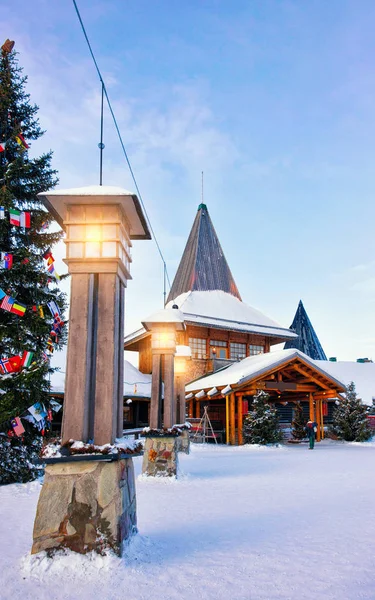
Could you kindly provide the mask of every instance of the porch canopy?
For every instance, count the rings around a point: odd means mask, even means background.
[[[323,435],[323,429],[322,402],[334,401],[341,398],[340,394],[346,391],[346,386],[321,367],[319,363],[297,349],[287,349],[248,357],[238,362],[190,383],[186,387],[186,399],[189,403],[189,415],[198,414],[197,403],[213,401],[224,397],[226,401],[226,437],[227,443],[235,444],[236,440],[242,445],[242,401],[244,397],[253,396],[259,390],[263,390],[269,393],[271,401],[278,402],[309,402],[309,408],[310,418],[316,421],[318,425],[317,439],[319,442]]]

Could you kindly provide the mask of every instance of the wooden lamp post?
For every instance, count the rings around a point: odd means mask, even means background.
[[[174,423],[175,416],[174,411],[174,357],[176,350],[176,332],[185,330],[184,318],[183,314],[177,307],[158,311],[142,322],[147,331],[151,331],[152,367],[152,385],[151,396],[150,425],[151,429],[157,429],[161,426],[160,419],[160,405],[161,401],[160,394],[162,374],[161,363],[161,357],[163,357],[164,399],[164,407],[163,424],[164,428],[170,428]]]
[[[176,421],[177,423],[181,424],[185,422],[186,414],[185,386],[186,380],[187,362],[191,357],[191,350],[190,346],[178,345],[176,347],[176,352],[174,360],[175,383]]]
[[[66,231],[67,263],[71,277],[71,293],[62,441],[73,440],[101,445],[113,443],[123,430],[123,369],[124,295],[127,282],[130,277],[130,248],[132,239],[151,239],[137,196],[120,188],[104,186],[93,186],[82,188],[54,191],[39,195],[47,208]],[[136,529],[136,506],[134,473],[131,455],[114,453],[105,455],[73,456],[49,459],[45,472],[45,478],[39,499],[34,525],[32,553],[64,547],[80,553],[92,550],[102,553],[103,549],[110,548],[121,555],[123,541],[130,537]]]
[[[137,197],[126,190],[110,186],[91,186],[82,188],[54,191],[39,195],[46,206],[66,232],[66,261],[71,277],[71,296],[69,320],[69,332],[62,434],[63,442],[70,439],[93,442],[98,445],[113,443],[116,436],[121,436],[123,428],[123,360],[124,304],[125,288],[130,277],[131,239],[152,239]]]

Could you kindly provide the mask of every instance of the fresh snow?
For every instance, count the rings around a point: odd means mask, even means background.
[[[124,362],[124,397],[130,396],[134,397],[151,398],[151,385],[152,375],[142,373],[132,364],[126,360]],[[55,371],[51,377],[52,392],[57,393],[64,393],[65,385],[65,373],[57,371]]]
[[[375,530],[374,508],[375,480],[372,475],[375,456],[375,443],[349,444],[324,441],[309,452],[306,445],[270,447],[194,446],[190,456],[180,455],[182,476],[178,480],[137,478],[138,534],[127,547],[123,558],[78,555],[71,553],[51,560],[42,554],[30,558],[33,523],[40,486],[39,482],[0,487],[0,546],[1,550],[0,593],[1,600],[91,600],[98,597],[107,600],[198,600],[317,600],[374,600]],[[140,474],[141,458],[134,458],[136,470]]]
[[[273,352],[247,357],[238,362],[232,364],[209,375],[192,382],[186,386],[186,392],[191,392],[203,389],[207,390],[214,387],[223,386],[229,386],[242,383],[246,381],[261,375],[271,368],[281,365],[294,358],[299,358],[309,365],[319,369],[325,375],[333,379],[336,384],[346,387],[344,383],[333,376],[325,367],[327,361],[315,361],[302,352],[293,348],[294,349],[281,350]]]
[[[183,314],[186,322],[190,323],[240,331],[264,334],[285,338],[297,338],[296,334],[289,329],[281,326],[276,322],[266,316],[258,310],[248,305],[232,295],[221,290],[214,290],[210,291],[190,291],[184,293],[168,303],[165,308],[170,309],[175,303]],[[146,329],[142,328],[125,336],[125,344],[144,336]]]
[[[336,362],[330,361],[325,361],[315,360],[315,364],[329,373],[336,378],[342,381],[347,385],[353,381],[355,383],[357,395],[366,405],[372,405],[372,399],[375,398],[375,363],[362,363],[346,361],[340,361]]]

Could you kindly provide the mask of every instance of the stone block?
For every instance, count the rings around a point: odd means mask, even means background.
[[[44,550],[51,551],[61,548],[69,548],[74,551],[84,553],[94,550],[103,555],[109,547],[121,556],[122,542],[136,532],[136,506],[134,472],[132,458],[111,462],[96,461],[90,462],[80,462],[78,472],[75,464],[71,472],[65,468],[68,464],[50,466],[46,472],[45,481],[40,494],[34,526],[32,554]],[[87,469],[82,467],[87,464]]]
[[[190,434],[189,430],[183,430],[181,434],[177,439],[178,441],[177,448],[178,452],[182,452],[186,454],[190,454]]]
[[[145,443],[142,469],[142,473],[151,476],[177,476],[177,469],[178,465],[176,448],[177,448],[177,437],[147,437]]]

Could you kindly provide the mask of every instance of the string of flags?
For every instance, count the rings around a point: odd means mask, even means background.
[[[26,228],[31,228],[31,213],[28,211],[21,211],[17,209],[9,209],[9,216],[10,224],[16,226]],[[5,207],[1,205],[0,210],[0,219],[5,219]]]
[[[44,435],[46,429],[50,427],[53,419],[53,412],[59,412],[62,405],[54,399],[49,401],[50,408],[46,408],[42,402],[38,402],[29,407],[22,415],[10,418],[12,419],[1,424],[2,425],[8,425],[10,422],[11,429],[8,429],[7,434],[10,437],[16,436],[20,437],[25,433],[25,429],[22,423],[22,419],[30,423],[34,426],[38,428],[42,435]]]
[[[20,131],[15,134],[14,138],[21,148],[24,151],[30,147],[26,141],[21,131]],[[12,138],[10,138],[5,141],[0,142],[0,153],[5,152],[6,148],[6,147],[9,143],[11,139]]]

